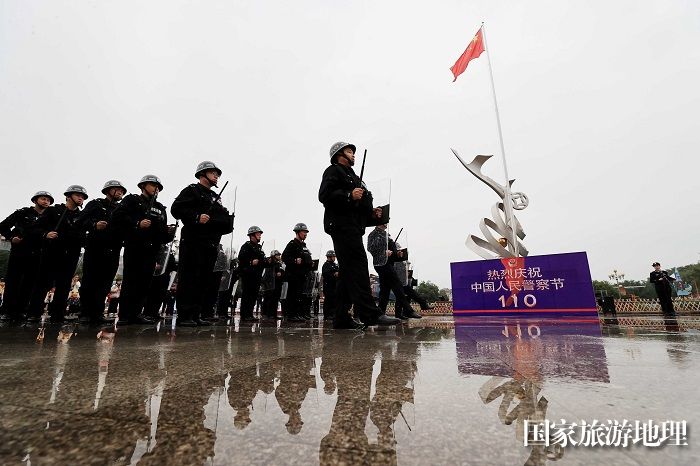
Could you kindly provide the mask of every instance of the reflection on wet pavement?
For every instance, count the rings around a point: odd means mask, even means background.
[[[206,330],[136,327],[101,331],[80,327],[47,327],[37,340],[38,328],[0,327],[0,386],[0,464],[480,464],[590,464],[605,461],[615,464],[698,464],[700,456],[693,445],[692,431],[700,415],[697,387],[700,377],[700,321],[689,318],[668,322],[648,317],[610,325],[584,319],[459,319],[427,317],[409,326],[359,333],[318,327],[214,327]],[[523,446],[525,421],[545,420],[687,420],[690,446],[607,448]]]

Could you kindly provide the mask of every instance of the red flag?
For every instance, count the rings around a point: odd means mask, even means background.
[[[455,82],[458,76],[464,72],[471,60],[479,57],[481,53],[485,50],[482,32],[482,29],[480,28],[464,52],[450,69],[454,76],[453,82]]]

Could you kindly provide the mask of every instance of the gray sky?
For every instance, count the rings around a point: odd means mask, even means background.
[[[498,95],[510,175],[530,199],[530,207],[519,214],[531,255],[587,250],[594,279],[604,279],[615,267],[634,279],[646,277],[655,259],[670,267],[700,260],[697,183],[700,134],[700,3],[695,0],[590,0],[586,2],[402,1],[56,1],[0,0],[0,152],[3,163],[0,216],[26,204],[33,191],[45,188],[57,196],[71,183],[83,184],[95,196],[106,179],[119,178],[132,189],[144,173],[158,174],[166,187],[160,199],[168,206],[182,187],[194,180],[192,173],[200,159],[215,160],[238,191],[235,245],[243,243],[247,226],[258,223],[265,231],[265,249],[282,248],[291,237],[293,224],[302,220],[310,225],[309,245],[325,250],[332,244],[322,230],[322,207],[316,195],[331,143],[345,139],[368,151],[365,180],[392,179],[392,232],[406,228],[402,242],[411,249],[417,276],[449,287],[449,262],[478,259],[463,244],[498,197],[460,166],[448,148],[455,147],[468,162],[477,154],[500,154],[485,53],[454,84],[449,69],[485,20]],[[503,182],[501,162],[495,156],[484,172]]]

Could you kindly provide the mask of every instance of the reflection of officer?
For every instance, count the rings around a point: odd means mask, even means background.
[[[224,381],[219,373],[201,379],[191,384],[166,383],[163,391],[158,415],[155,447],[143,455],[137,463],[147,465],[170,465],[204,464],[208,458],[213,458],[216,439],[215,425],[210,428],[205,426],[207,417],[205,408],[214,394],[217,401],[223,390]],[[177,357],[168,366],[168,374],[186,374],[191,372],[192,358]],[[202,361],[211,355],[202,352]],[[177,335],[179,339],[187,334]],[[220,407],[217,402],[216,409]]]
[[[2,308],[0,314],[0,320],[19,320],[28,303],[34,282],[36,271],[39,267],[41,248],[41,231],[37,227],[39,218],[46,213],[46,209],[55,201],[49,192],[39,190],[31,199],[33,206],[18,209],[0,223],[0,235],[12,243],[8,262]]]
[[[282,266],[282,254],[277,250],[273,250],[270,255],[270,263],[267,268],[267,273],[271,274],[270,277],[270,282],[271,286],[264,291],[263,312],[262,310],[263,316],[269,319],[277,319],[277,311],[281,294],[281,290],[283,281],[284,270]]]
[[[344,351],[336,352],[324,351],[320,373],[325,385],[324,392],[331,395],[334,381],[337,389],[337,398],[328,434],[321,440],[319,448],[319,459],[321,465],[338,464],[373,464],[367,460],[369,444],[365,429],[370,406],[370,396],[373,368],[375,364],[374,356],[377,349],[373,347],[374,339],[363,341],[363,351],[358,354],[352,354],[352,346]]]
[[[250,413],[253,401],[258,391],[258,378],[256,365],[252,365],[231,372],[231,377],[227,393],[230,406],[236,411],[233,421],[234,426],[240,430],[245,429],[251,422],[251,418]]]
[[[32,295],[28,310],[29,320],[38,321],[46,294],[53,286],[55,289],[53,300],[49,306],[49,313],[52,322],[63,322],[68,296],[71,289],[71,282],[77,267],[84,236],[79,224],[80,207],[88,197],[87,192],[82,186],[72,185],[65,191],[66,203],[50,207],[39,221],[45,239],[38,279]]]
[[[280,379],[280,383],[275,392],[275,397],[283,413],[289,416],[285,425],[289,434],[296,435],[302,430],[303,422],[300,411],[301,406],[309,391],[309,389],[316,388],[315,374],[309,374],[313,366],[313,362],[311,358],[302,356],[287,356],[278,361],[281,366]]]
[[[308,227],[303,223],[297,223],[293,229],[295,233],[295,238],[290,241],[285,248],[282,254],[282,260],[285,265],[285,277],[288,284],[287,297],[284,304],[285,310],[285,317],[291,321],[303,321],[311,318],[309,314],[311,302],[310,297],[304,296],[305,283],[309,272],[312,272],[313,262],[311,255],[306,245],[305,240],[308,234]]]
[[[163,188],[159,178],[153,175],[145,175],[138,184],[142,193],[127,195],[113,213],[113,221],[124,239],[123,278],[120,301],[120,323],[153,323],[152,319],[140,315],[145,303],[153,275],[158,254],[162,245],[172,240],[174,236],[174,226],[167,226],[167,212],[164,206],[156,200],[158,194]]]
[[[327,260],[323,265],[322,270],[324,303],[323,308],[324,319],[329,320],[333,319],[335,312],[337,296],[336,293],[337,280],[339,275],[339,267],[336,261],[336,255],[333,250],[329,250],[326,254]]]
[[[175,200],[171,209],[173,216],[183,222],[182,237],[179,250],[178,291],[178,324],[183,326],[206,325],[211,323],[200,318],[203,310],[207,305],[207,293],[213,294],[214,301],[218,287],[213,291],[211,285],[214,280],[214,268],[222,235],[230,233],[233,228],[232,218],[227,209],[223,207],[219,196],[211,190],[215,187],[222,172],[213,162],[205,161],[197,166],[195,177],[199,179],[199,183],[192,184],[182,190]]]
[[[383,358],[381,362],[381,370],[376,380],[375,393],[370,406],[370,418],[378,430],[377,448],[371,448],[369,464],[374,463],[372,456],[377,455],[379,459],[392,464],[397,464],[396,455],[396,441],[394,431],[394,424],[402,413],[402,407],[406,402],[414,403],[413,381],[416,370],[416,365],[415,361],[404,359],[411,354],[406,350],[398,352],[402,357],[395,359]]]
[[[260,242],[263,231],[257,226],[251,226],[248,230],[248,234],[249,240],[241,246],[239,254],[239,264],[240,278],[243,286],[240,309],[240,314],[241,320],[251,322],[255,320],[253,313],[261,282],[261,277],[265,266],[266,260],[265,254],[262,250]]]
[[[112,215],[118,204],[126,193],[126,189],[118,180],[111,180],[106,182],[102,190],[104,198],[91,200],[86,206],[81,215],[80,219],[81,227],[87,234],[83,264],[83,279],[80,291],[80,299],[83,318],[87,317],[91,323],[104,323],[104,303],[118,269],[120,255],[122,247],[122,240],[112,222]]]
[[[324,206],[324,229],[332,238],[335,251],[338,257],[340,268],[336,314],[334,321],[334,328],[357,328],[359,323],[352,320],[349,314],[350,307],[354,305],[354,316],[359,319],[366,325],[393,325],[399,323],[399,319],[386,316],[377,308],[371,293],[367,259],[362,240],[367,225],[377,225],[381,216],[381,208],[373,209],[372,197],[353,170],[356,149],[354,145],[338,141],[330,149],[331,165],[325,170],[319,191],[319,200]]]
[[[650,282],[654,284],[661,306],[663,314],[670,317],[676,316],[672,300],[672,291],[671,282],[675,281],[675,277],[671,276],[666,271],[662,270],[659,262],[655,262],[651,265],[655,268],[650,274]]]

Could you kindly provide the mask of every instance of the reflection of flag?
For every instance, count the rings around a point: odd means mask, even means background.
[[[479,57],[481,53],[485,50],[483,38],[482,29],[480,28],[470,43],[467,48],[450,69],[453,72],[454,78],[453,82],[456,81],[457,77],[465,71],[468,65],[471,60]]]

